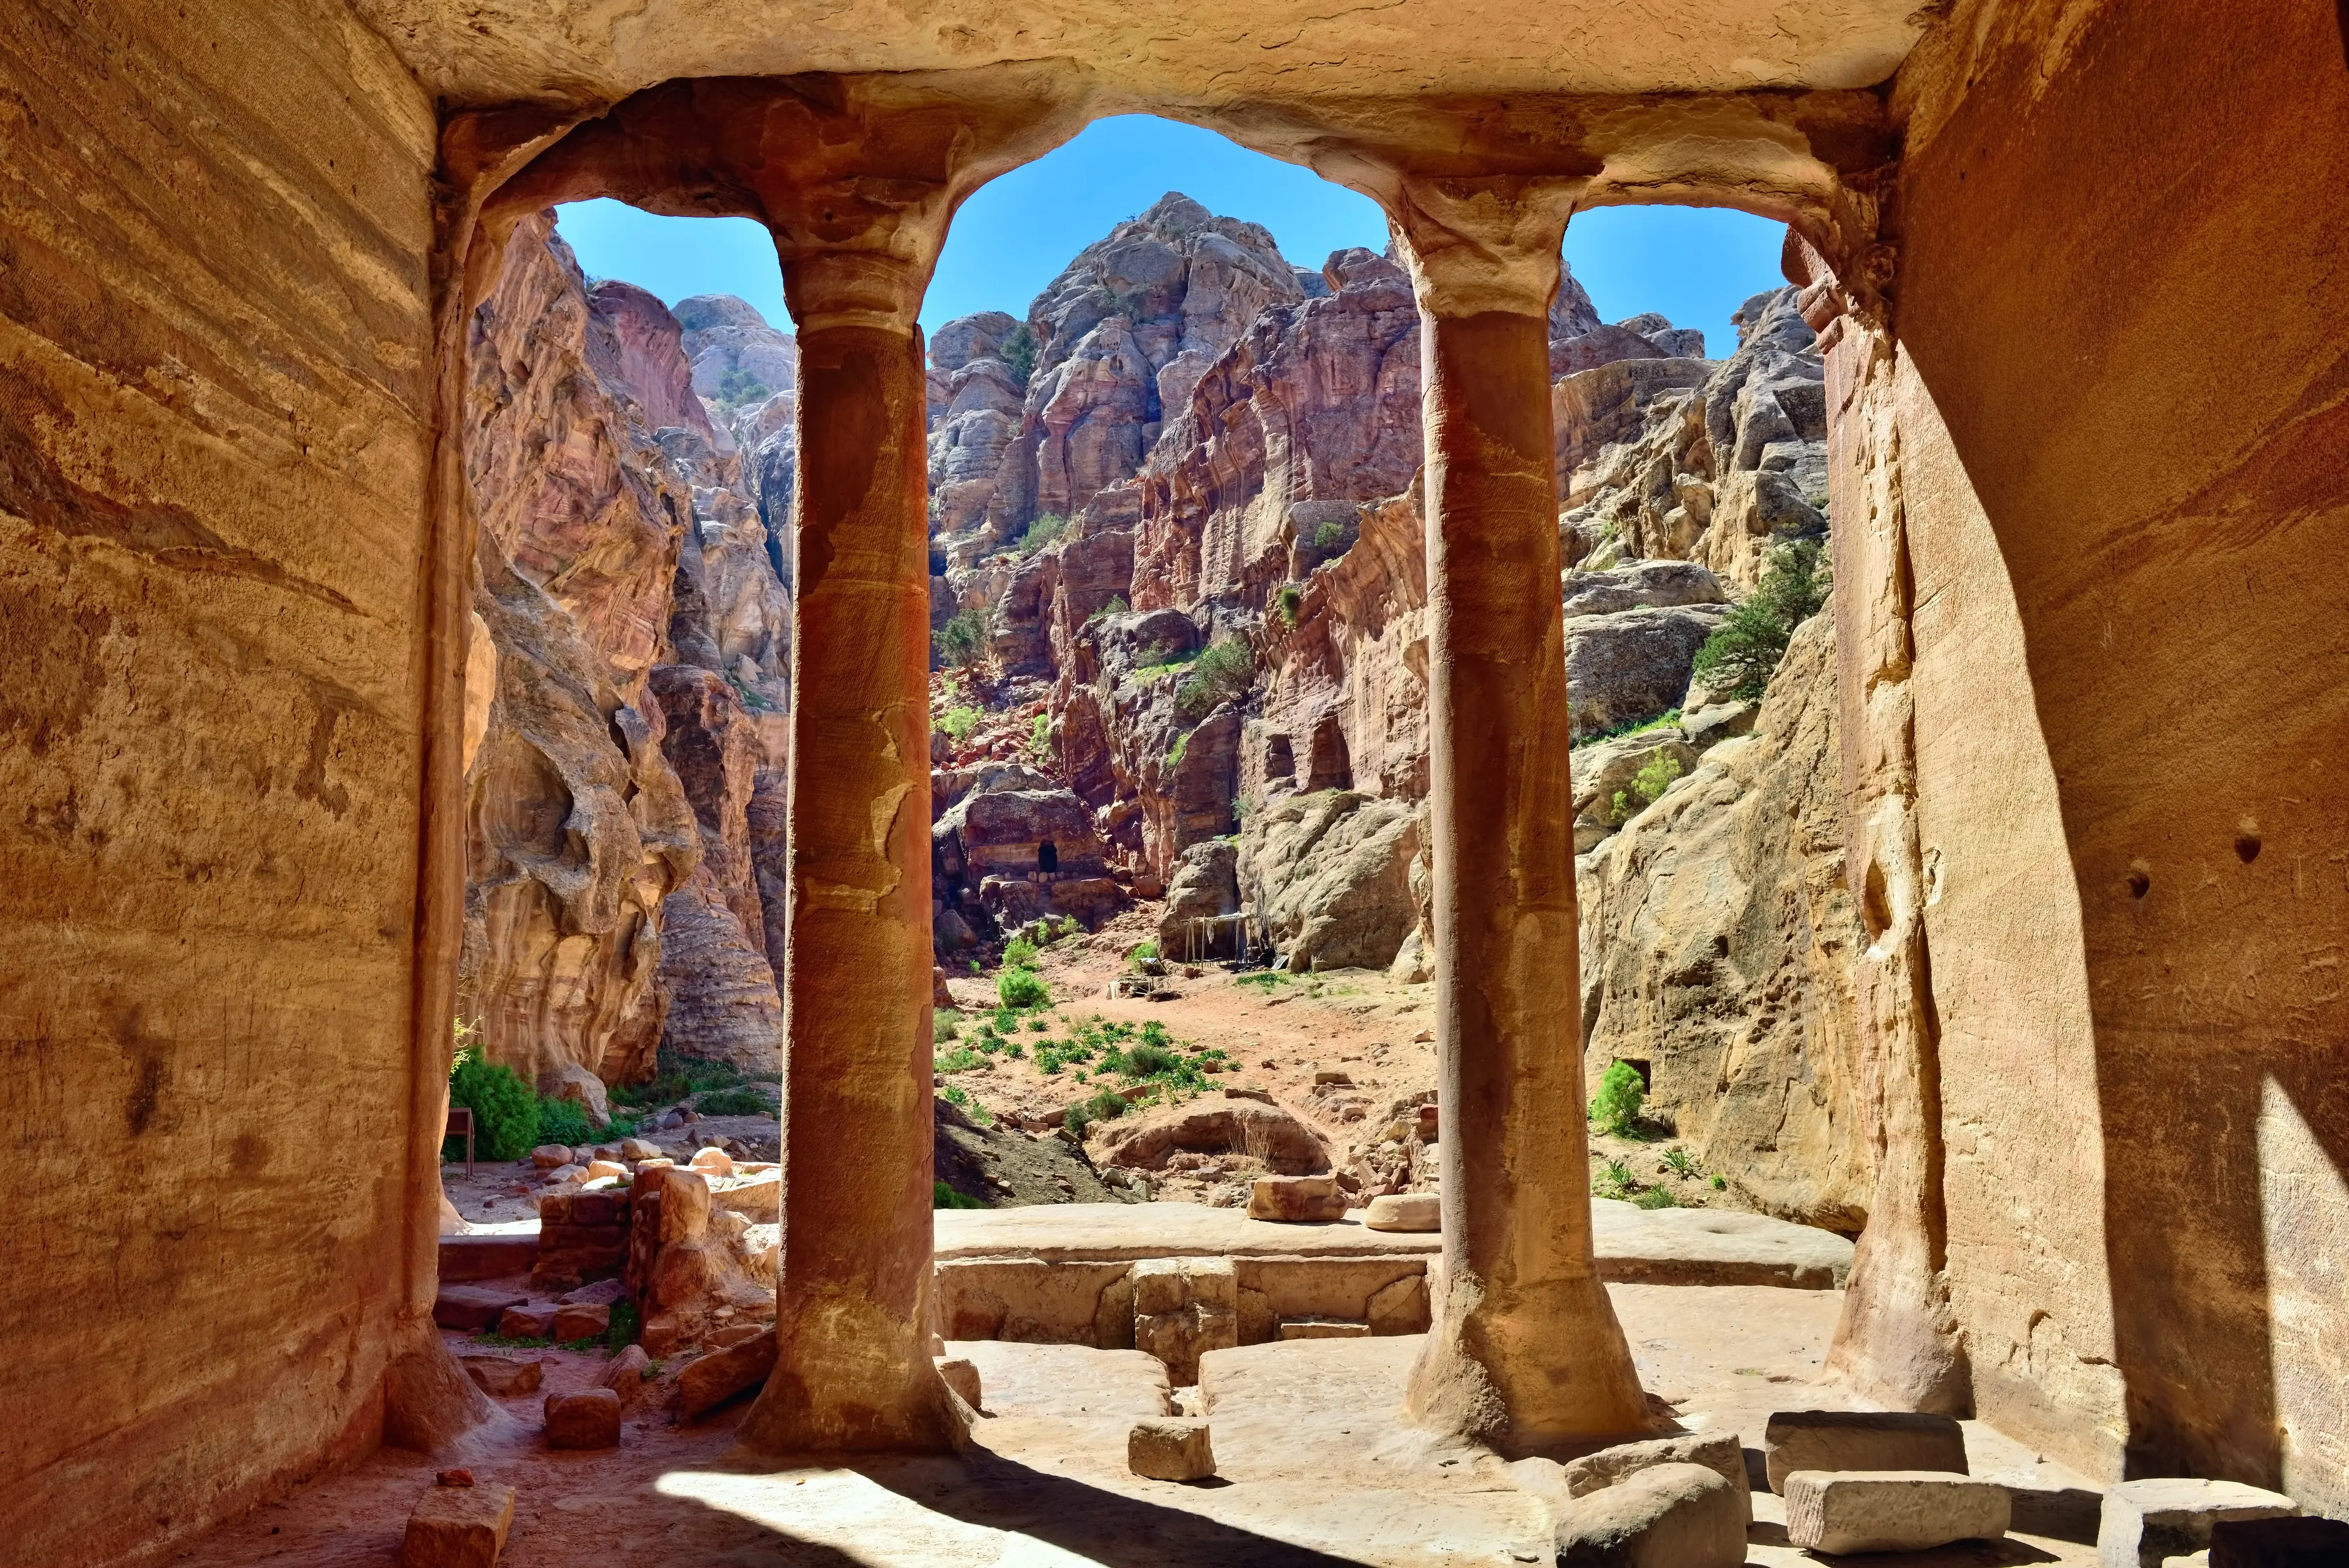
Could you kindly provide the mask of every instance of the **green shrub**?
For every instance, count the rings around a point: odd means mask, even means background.
[[[1173,1042],[1163,1023],[1154,1019],[1144,1022],[1141,1026],[1139,1037],[1144,1045],[1163,1048],[1170,1045]]]
[[[1679,724],[1682,717],[1682,709],[1673,708],[1655,717],[1589,735],[1572,742],[1573,749],[1578,750],[1588,745]]]
[[[1081,1138],[1093,1122],[1115,1119],[1125,1115],[1129,1107],[1126,1100],[1113,1090],[1103,1086],[1086,1100],[1070,1107],[1064,1116],[1064,1123],[1072,1134]]]
[[[985,616],[978,609],[967,609],[951,618],[934,634],[934,643],[941,662],[947,665],[966,668],[976,666],[984,659],[988,646]]]
[[[1236,701],[1246,695],[1254,680],[1254,658],[1246,642],[1236,637],[1226,637],[1206,649],[1191,664],[1190,672],[1177,691],[1177,707],[1191,718],[1202,718],[1224,702]]]
[[[735,1086],[746,1081],[746,1075],[730,1064],[676,1054],[664,1047],[658,1052],[655,1077],[647,1083],[618,1086],[610,1093],[613,1103],[636,1106],[666,1104],[704,1090]]]
[[[1594,1180],[1593,1190],[1597,1195],[1619,1199],[1629,1196],[1637,1186],[1625,1161],[1616,1158],[1608,1162]]]
[[[959,1085],[948,1085],[940,1092],[939,1097],[958,1108],[967,1106],[971,1103],[968,1092]]]
[[[1652,754],[1635,776],[1628,791],[1618,791],[1612,802],[1617,824],[1626,822],[1640,810],[1660,798],[1671,783],[1681,776],[1683,770],[1679,761],[1663,751]]]
[[[1675,1146],[1666,1151],[1663,1157],[1663,1163],[1675,1174],[1686,1177],[1701,1174],[1699,1167],[1684,1147]]]
[[[1632,1200],[1637,1208],[1650,1210],[1677,1208],[1678,1204],[1672,1193],[1667,1189],[1658,1187],[1640,1191]]]
[[[1301,591],[1295,583],[1283,584],[1277,594],[1275,602],[1278,613],[1285,625],[1292,628],[1297,625],[1301,603]]]
[[[1718,695],[1737,700],[1760,699],[1785,652],[1794,629],[1822,607],[1831,585],[1827,564],[1816,541],[1798,541],[1774,545],[1757,587],[1710,637],[1696,658],[1693,673]]]
[[[612,1304],[605,1341],[607,1356],[616,1355],[636,1340],[639,1330],[639,1318],[636,1307],[631,1302],[622,1301]]]
[[[1007,336],[996,353],[1011,371],[1017,383],[1024,389],[1032,376],[1039,348],[1035,335],[1027,324],[1022,322]]]
[[[934,1025],[934,1041],[952,1043],[960,1037],[960,1028],[958,1020],[951,1015],[936,1017]]]
[[[1137,969],[1158,959],[1159,950],[1154,939],[1146,939],[1136,946],[1129,954],[1129,962]]]
[[[935,1180],[934,1185],[934,1210],[974,1210],[987,1207],[981,1200],[966,1196],[957,1191],[943,1180]]]
[[[1113,595],[1110,600],[1085,618],[1088,623],[1112,616],[1129,614],[1130,607],[1123,596]]]
[[[1040,711],[1035,717],[1029,742],[1029,750],[1040,758],[1049,754],[1050,740],[1050,717],[1048,711]]]
[[[1051,996],[1048,985],[1030,970],[1014,968],[1006,970],[999,975],[998,989],[999,999],[1006,1007],[1023,1010],[1044,1007],[1050,1003]]]
[[[1725,1190],[1727,1186],[1726,1179],[1718,1173],[1710,1178],[1710,1184],[1714,1190]]]
[[[556,1143],[574,1147],[590,1142],[597,1135],[584,1107],[573,1101],[541,1098],[537,1104],[536,1143]]]
[[[1187,732],[1178,737],[1165,757],[1166,765],[1171,768],[1179,766],[1186,752],[1189,732]]]
[[[738,366],[726,371],[720,376],[713,400],[729,406],[737,406],[762,400],[772,395],[771,390],[753,374]]]
[[[1049,1032],[1051,1025],[1050,1021],[1040,1014],[1030,1017],[1026,1026],[1030,1032],[1041,1033]]]
[[[968,738],[984,717],[983,710],[968,706],[958,706],[950,709],[938,722],[936,727],[947,734],[958,744]]]
[[[695,1110],[703,1116],[779,1116],[779,1104],[749,1088],[737,1088],[705,1094],[695,1099]]]
[[[1033,968],[1040,950],[1034,942],[1024,938],[1015,938],[1004,949],[1003,961],[1005,965],[1015,968]]]
[[[978,1053],[967,1048],[959,1048],[943,1055],[936,1056],[934,1063],[935,1070],[943,1073],[955,1073],[971,1070],[983,1064],[987,1058]]]
[[[529,1085],[510,1068],[487,1063],[470,1055],[460,1061],[450,1081],[450,1104],[468,1107],[474,1113],[477,1154],[498,1162],[521,1159],[539,1142],[539,1102]]]
[[[1627,1063],[1616,1062],[1608,1068],[1589,1108],[1589,1119],[1608,1133],[1619,1136],[1628,1133],[1637,1120],[1647,1089],[1636,1069]]]
[[[1125,1074],[1134,1077],[1144,1077],[1177,1070],[1183,1064],[1175,1053],[1163,1044],[1138,1044],[1124,1052]]]
[[[1334,521],[1325,521],[1316,529],[1313,538],[1313,545],[1317,550],[1327,551],[1335,547],[1343,541],[1345,534],[1343,525]]]
[[[1070,519],[1057,514],[1047,514],[1038,517],[1030,524],[1014,548],[1022,558],[1032,556],[1064,535],[1070,527]]]

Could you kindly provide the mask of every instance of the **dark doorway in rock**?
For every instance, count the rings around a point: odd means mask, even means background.
[[[1038,849],[1038,868],[1040,873],[1049,875],[1057,874],[1059,867],[1059,858],[1056,844],[1051,840],[1046,839],[1040,842]]]
[[[1618,1058],[1622,1064],[1632,1068],[1638,1075],[1644,1091],[1652,1089],[1651,1072],[1651,1063],[1646,1060]]]

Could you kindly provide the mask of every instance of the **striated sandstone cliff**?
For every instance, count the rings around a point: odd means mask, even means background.
[[[758,856],[780,857],[779,832],[753,833],[757,796],[781,794],[788,743],[789,602],[766,530],[695,386],[688,334],[654,296],[623,283],[588,287],[546,214],[518,228],[498,285],[473,324],[466,467],[481,526],[468,705],[469,876],[460,1014],[481,1023],[486,1052],[554,1091],[567,1080],[592,1104],[599,1096],[585,1075],[611,1085],[645,1075],[659,1045],[771,1067],[781,1034]]]

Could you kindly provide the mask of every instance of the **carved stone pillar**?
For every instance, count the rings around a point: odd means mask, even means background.
[[[1565,181],[1406,181],[1390,206],[1423,309],[1432,743],[1433,901],[1441,1099],[1447,1129],[1440,1143],[1446,1287],[1409,1393],[1414,1418],[1523,1454],[1584,1448],[1653,1428],[1624,1338],[1595,1266],[1585,1129],[1568,709],[1545,318],[1559,278],[1559,246],[1575,185]]]
[[[915,317],[927,269],[885,254],[822,250],[786,264],[786,296],[799,329],[798,480],[794,501],[797,601],[793,659],[783,1203],[775,1369],[742,1429],[747,1442],[778,1451],[944,1447],[961,1430],[930,1356],[928,1313],[932,1241],[930,799],[926,686],[929,648],[924,370]]]

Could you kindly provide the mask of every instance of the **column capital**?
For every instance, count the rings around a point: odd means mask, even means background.
[[[1430,176],[1402,175],[1387,204],[1391,225],[1423,311],[1437,317],[1459,317],[1491,312],[1546,317],[1559,283],[1561,244],[1567,223],[1588,182],[1578,177],[1512,175]]]
[[[751,217],[771,230],[785,275],[787,305],[802,331],[851,324],[910,331],[955,209],[982,183],[1060,145],[1085,124],[1093,88],[1085,74],[1021,63],[957,71],[688,79],[645,89],[572,130],[499,192],[500,205],[523,210],[602,195],[668,215]]]

